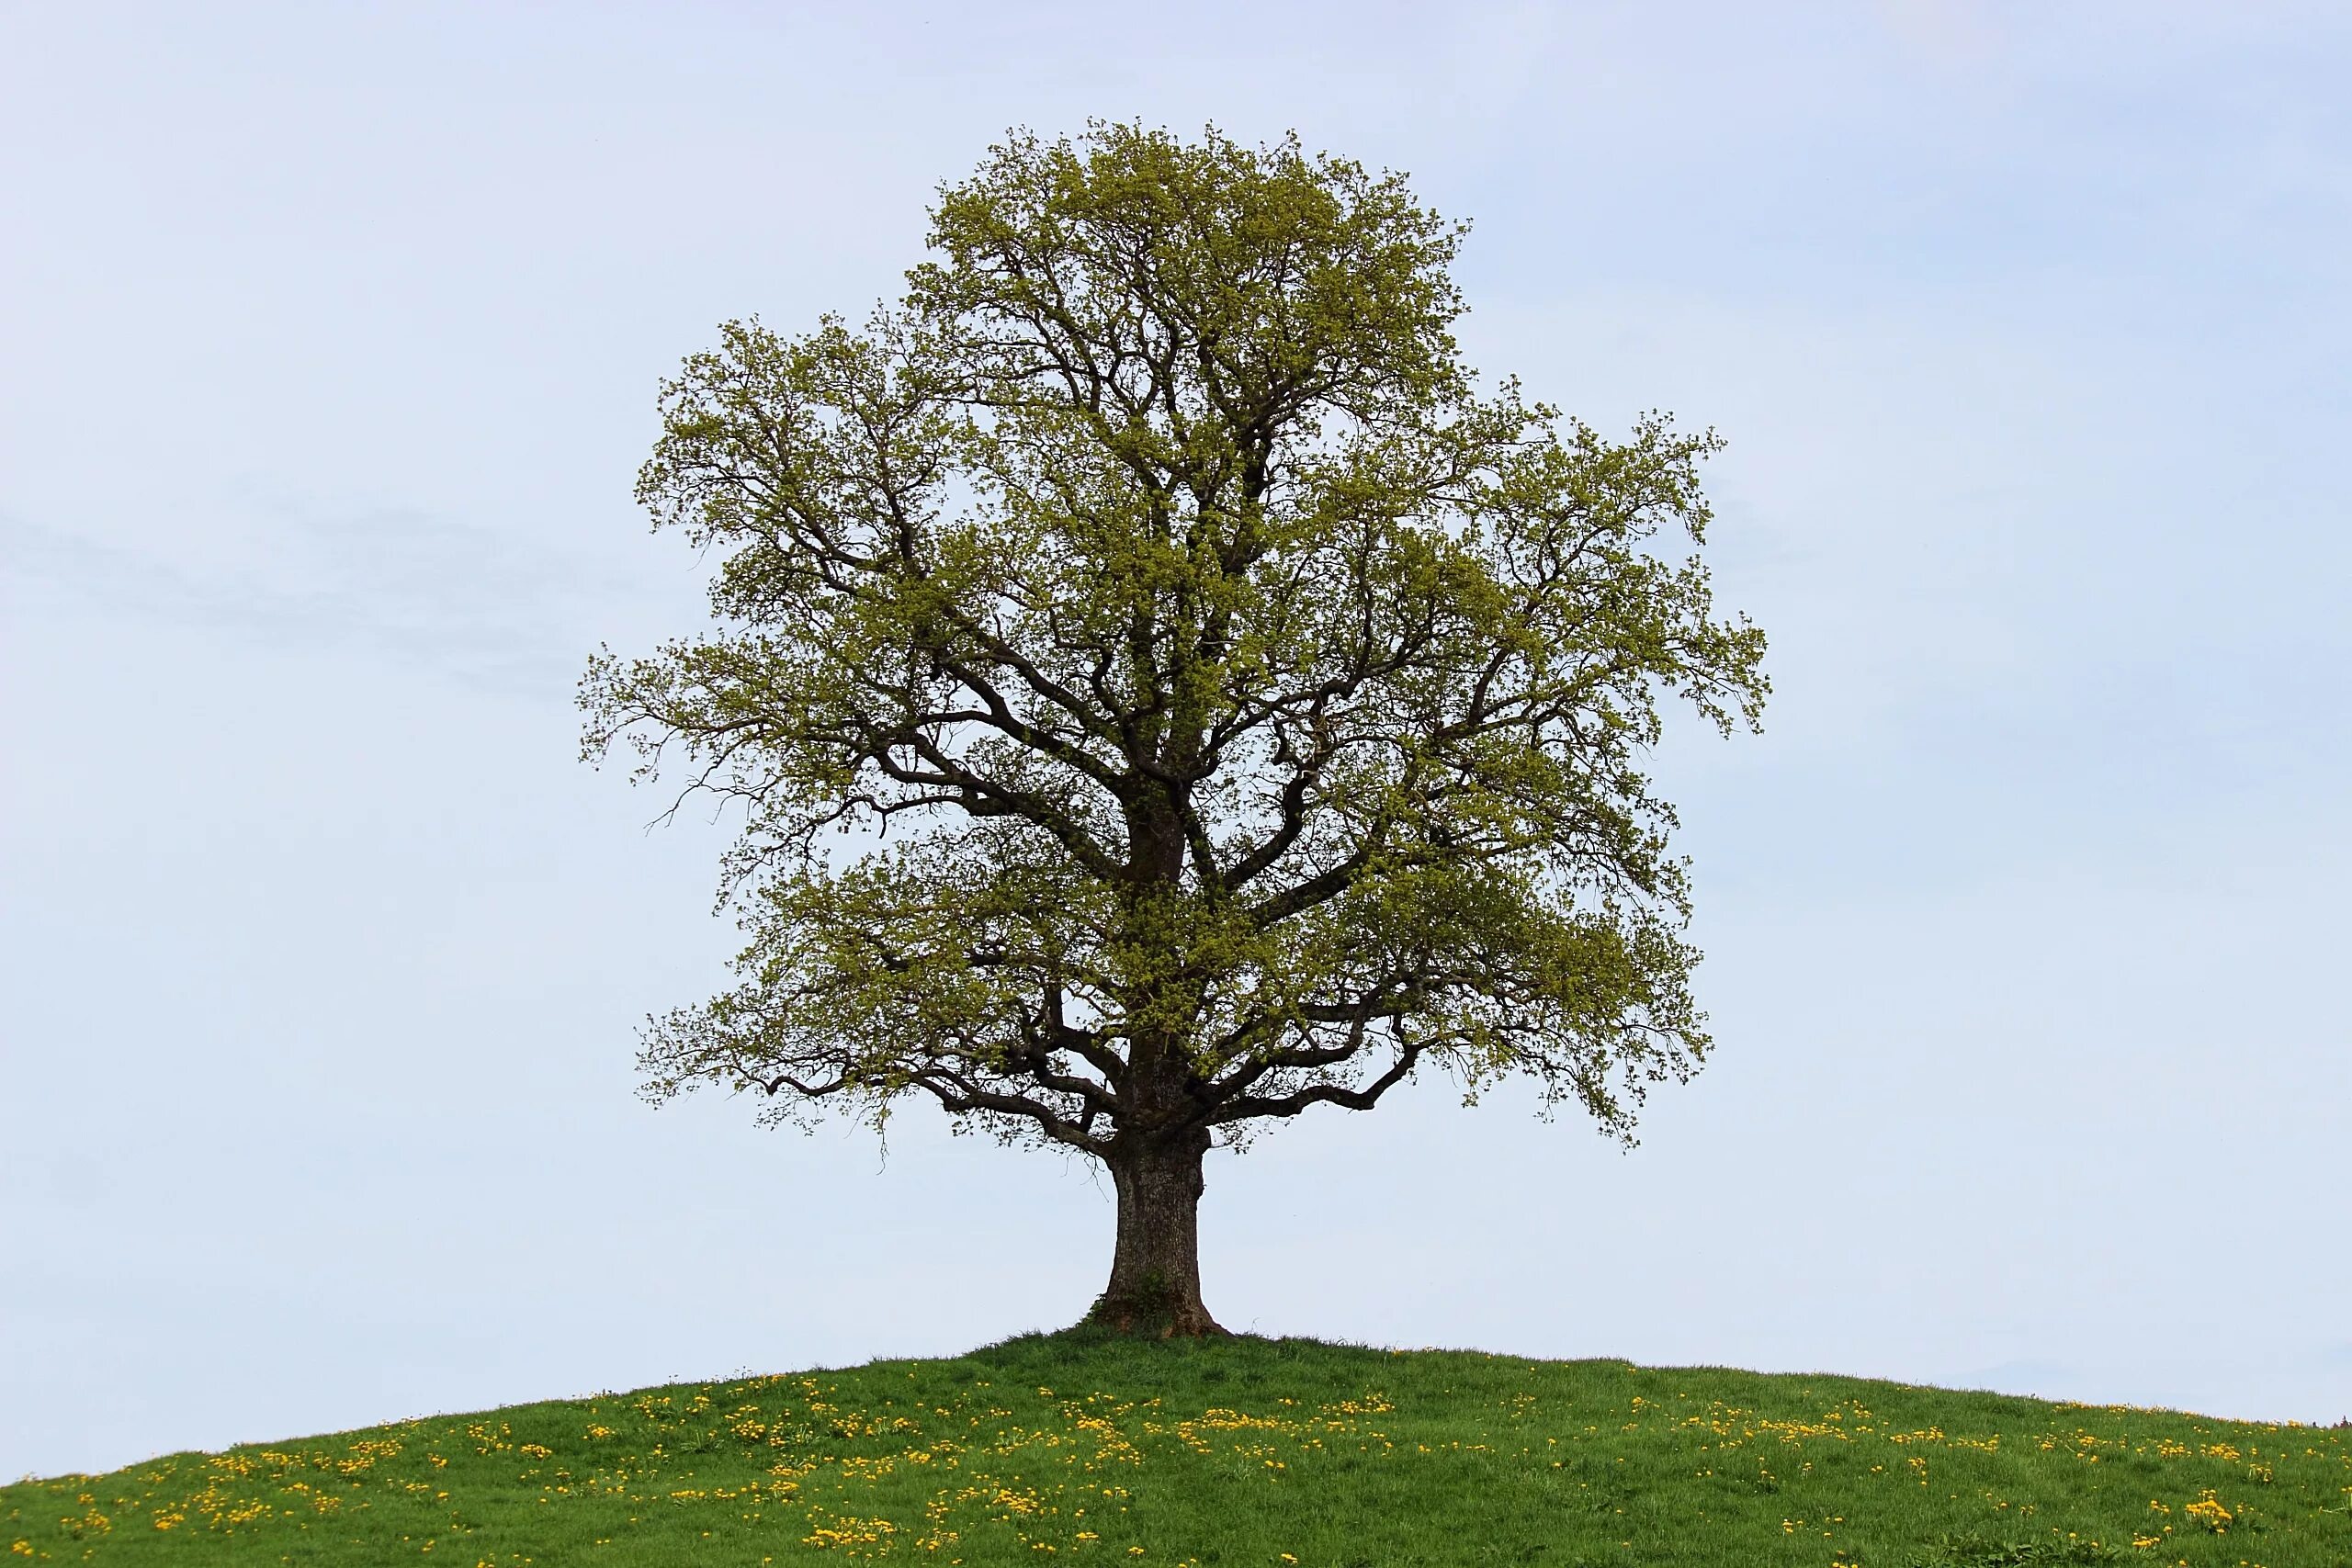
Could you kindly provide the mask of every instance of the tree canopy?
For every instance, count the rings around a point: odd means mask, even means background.
[[[1400,175],[1301,150],[1096,122],[1078,140],[1013,133],[933,209],[929,256],[861,327],[830,314],[799,336],[735,321],[662,389],[662,434],[637,488],[655,524],[723,553],[710,591],[715,627],[628,661],[600,651],[581,684],[588,758],[629,737],[642,777],[682,763],[684,784],[746,806],[720,884],[747,933],[733,990],[650,1022],[641,1063],[656,1098],[704,1082],[763,1092],[775,1119],[840,1105],[877,1122],[909,1093],[1002,1136],[1062,1145],[1104,1161],[1119,1186],[1119,1235],[1104,1316],[1205,1332],[1193,1232],[1202,1152],[1322,1104],[1363,1111],[1428,1065],[1451,1069],[1466,1092],[1519,1075],[1628,1140],[1646,1087],[1691,1073],[1710,1047],[1690,990],[1688,866],[1668,851],[1675,814],[1639,768],[1674,694],[1725,733],[1760,721],[1763,633],[1713,615],[1705,567],[1645,547],[1663,529],[1702,544],[1710,517],[1696,470],[1720,442],[1645,415],[1618,441],[1464,367],[1451,328],[1465,308],[1449,273],[1465,230],[1422,207]]]

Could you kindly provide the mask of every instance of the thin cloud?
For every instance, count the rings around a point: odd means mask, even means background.
[[[0,513],[0,553],[17,581],[15,594],[59,592],[121,615],[247,638],[281,649],[366,651],[501,694],[543,698],[575,678],[596,611],[628,592],[616,575],[531,549],[524,539],[407,509],[313,513],[282,502],[263,511],[262,561],[182,560]]]

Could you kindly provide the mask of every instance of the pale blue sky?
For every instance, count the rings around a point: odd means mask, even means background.
[[[1011,124],[1074,131],[1091,115],[1277,135],[1409,171],[1425,200],[1476,225],[1461,265],[1470,357],[1611,431],[1655,405],[1731,438],[1712,469],[1718,593],[1772,636],[1767,734],[1728,741],[1686,726],[1657,760],[1693,860],[1716,1062],[1654,1100],[1634,1154],[1506,1094],[1465,1112],[1442,1078],[1371,1115],[1311,1118],[1211,1167],[1203,1225],[1208,1304],[1235,1328],[1560,1356],[1819,1370],[2304,1421],[2352,1416],[2352,1060],[2340,984],[2352,851],[2346,425],[2352,408],[2352,26],[2333,5],[1282,6],[1201,7],[0,6],[0,1472],[13,1476],[676,1378],[944,1352],[1077,1316],[1106,1271],[1112,1205],[1085,1169],[903,1117],[884,1166],[868,1134],[767,1134],[720,1097],[652,1111],[632,1098],[636,1024],[722,986],[737,933],[709,908],[726,824],[639,830],[666,799],[579,764],[572,685],[596,642],[632,651],[703,624],[702,566],[629,502],[659,378],[727,317],[860,313],[918,258],[926,199]]]

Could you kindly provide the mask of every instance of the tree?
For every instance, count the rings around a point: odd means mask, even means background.
[[[967,1128],[1078,1151],[1108,1168],[1118,1200],[1114,1263],[1092,1315],[1126,1330],[1218,1333],[1200,1293],[1196,1219],[1204,1151],[1320,1105],[1366,1111],[1428,1064],[1480,1089],[1524,1074],[1628,1143],[1647,1085],[1694,1072],[1710,1045],[1690,997],[1687,863],[1667,854],[1674,815],[1634,764],[1659,738],[1658,693],[1679,694],[1726,734],[1762,711],[1761,631],[1712,618],[1707,572],[1640,547],[1668,523],[1702,543],[1709,515],[1694,470],[1720,444],[1648,415],[1615,443],[1504,382],[1482,393],[1448,330],[1464,306],[1447,272],[1464,231],[1419,205],[1401,177],[1330,156],[1097,122],[1076,142],[1012,132],[965,183],[941,186],[925,260],[860,332],[830,314],[798,338],[738,321],[662,389],[662,432],[637,488],[655,524],[727,551],[710,591],[718,629],[625,663],[604,649],[581,682],[587,761],[628,734],[647,778],[675,743],[697,791],[746,804],[718,899],[741,908],[740,987],[648,1024],[641,1064],[656,1100],[702,1082],[763,1091],[773,1122],[836,1103],[881,1125],[900,1095],[928,1096]]]

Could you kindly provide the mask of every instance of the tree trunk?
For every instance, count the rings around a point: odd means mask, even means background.
[[[1171,1142],[1146,1142],[1108,1158],[1117,1193],[1117,1233],[1110,1280],[1089,1316],[1122,1333],[1157,1333],[1159,1337],[1223,1335],[1226,1331],[1212,1319],[1201,1298],[1197,1241],[1198,1201],[1204,1187],[1201,1165],[1211,1142],[1206,1130],[1196,1130]]]

